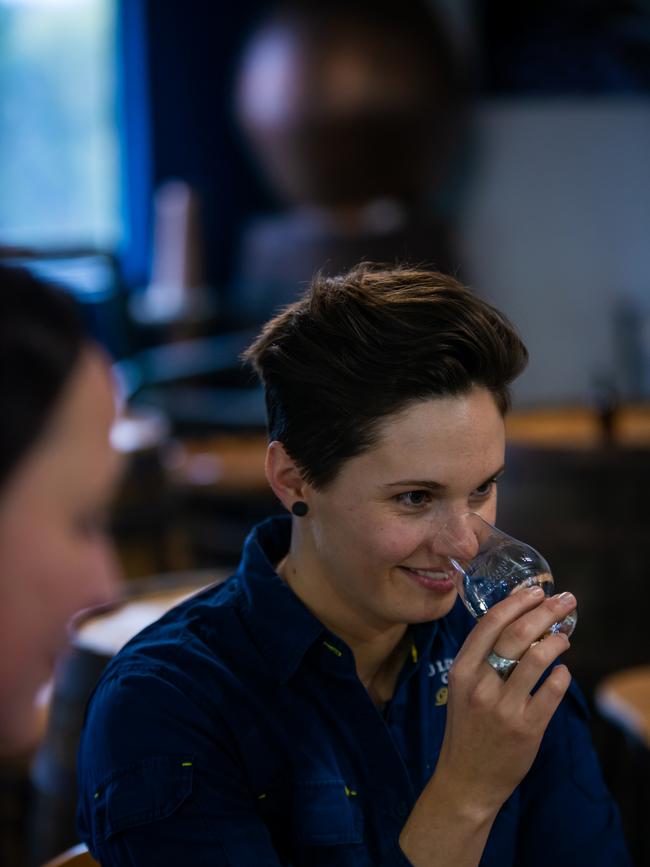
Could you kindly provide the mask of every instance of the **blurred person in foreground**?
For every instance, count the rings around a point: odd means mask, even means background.
[[[35,279],[26,271],[0,266],[0,756],[6,757],[33,748],[39,734],[35,700],[39,688],[49,680],[57,654],[66,643],[68,621],[76,611],[110,601],[118,589],[118,570],[104,528],[104,520],[120,461],[110,444],[109,435],[116,411],[108,363],[101,350],[86,340],[72,299]]]
[[[90,703],[80,749],[80,830],[103,866],[205,864],[215,867],[413,865],[417,867],[575,867],[629,867],[618,814],[602,778],[588,734],[584,699],[564,665],[553,665],[569,644],[561,634],[536,640],[577,604],[569,593],[546,599],[542,591],[524,590],[497,604],[475,624],[457,597],[445,551],[437,547],[436,534],[451,516],[470,510],[495,521],[497,480],[503,468],[508,385],[526,364],[527,350],[505,317],[451,278],[435,272],[362,266],[339,278],[316,278],[307,294],[268,323],[247,353],[266,388],[269,430],[266,470],[270,486],[291,514],[270,519],[250,532],[238,571],[230,580],[185,602],[135,638],[109,665]],[[491,651],[519,663],[506,681],[486,661]]]

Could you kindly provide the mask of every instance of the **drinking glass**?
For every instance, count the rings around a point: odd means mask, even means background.
[[[512,594],[528,587],[538,585],[542,587],[547,597],[554,595],[554,582],[549,565],[542,555],[530,546],[508,535],[486,521],[476,513],[466,513],[454,518],[443,527],[436,536],[436,546],[439,552],[447,557],[452,566],[459,594],[466,607],[475,618],[483,616],[489,608]],[[569,636],[573,633],[577,620],[576,609],[550,627],[549,634],[561,632]]]

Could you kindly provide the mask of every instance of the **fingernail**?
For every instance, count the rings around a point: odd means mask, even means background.
[[[568,592],[564,592],[556,596],[557,600],[563,605],[567,604],[575,604],[576,600],[572,593]]]
[[[528,592],[530,596],[535,597],[540,597],[544,595],[544,591],[542,587],[538,586],[528,588]]]

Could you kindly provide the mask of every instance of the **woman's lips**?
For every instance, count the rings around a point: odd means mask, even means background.
[[[441,593],[447,593],[455,589],[455,584],[448,570],[430,570],[418,569],[402,566],[401,569],[414,581],[427,589]]]

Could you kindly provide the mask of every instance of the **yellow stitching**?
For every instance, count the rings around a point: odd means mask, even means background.
[[[413,662],[413,663],[417,663],[418,661],[418,654],[417,649],[414,643],[412,643],[411,648],[411,654]]]
[[[258,796],[258,799],[265,799],[267,796],[267,794],[265,793],[263,793]]]
[[[184,762],[180,764],[183,767],[190,767],[194,764],[191,762]]]
[[[346,796],[351,797],[357,796],[357,792],[353,790],[349,789],[349,788],[346,784],[345,787],[345,792]]]
[[[325,647],[339,657],[343,656],[342,655],[342,652],[337,648],[331,644],[325,641],[323,643]]]

